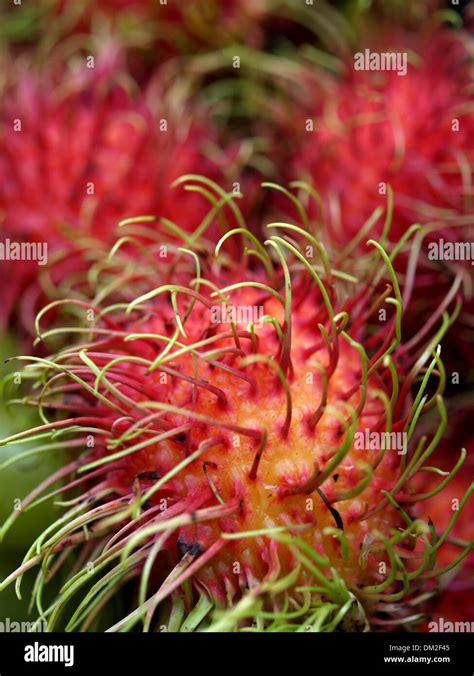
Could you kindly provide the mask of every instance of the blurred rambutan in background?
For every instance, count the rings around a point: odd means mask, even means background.
[[[457,32],[444,29],[424,34],[399,31],[363,41],[359,48],[362,54],[367,47],[376,54],[390,52],[407,55],[407,72],[356,70],[354,62],[348,64],[341,80],[334,79],[334,89],[323,105],[316,91],[316,108],[311,108],[311,91],[305,90],[302,97],[308,103],[298,115],[302,123],[306,117],[314,122],[308,130],[301,124],[300,144],[293,137],[292,158],[288,179],[307,179],[321,195],[324,203],[322,218],[332,237],[345,243],[359,231],[383,200],[383,186],[389,184],[394,192],[394,212],[390,236],[396,242],[412,223],[443,222],[450,231],[450,238],[456,238],[456,218],[474,214],[474,191],[471,173],[474,157],[472,139],[474,132],[472,42]],[[378,232],[384,219],[379,219]]]
[[[405,321],[406,332],[414,334],[438,310],[449,288],[453,288],[452,301],[464,298],[459,320],[450,332],[445,355],[448,370],[463,373],[465,382],[473,379],[467,356],[473,349],[474,305],[471,259],[429,251],[433,244],[441,250],[445,242],[469,248],[474,238],[474,188],[472,169],[474,165],[474,76],[473,63],[474,43],[469,33],[442,27],[433,19],[432,24],[413,32],[398,26],[389,32],[385,23],[373,24],[364,32],[350,61],[341,65],[340,76],[324,77],[324,97],[314,83],[313,73],[300,75],[307,84],[302,89],[298,106],[289,107],[286,132],[279,131],[280,152],[287,153],[287,162],[280,161],[288,181],[304,180],[319,194],[319,200],[307,203],[312,219],[320,228],[324,239],[344,252],[362,250],[368,236],[377,235],[388,225],[387,239],[395,244],[416,224],[423,226],[412,249],[412,258],[418,256],[418,268],[406,297],[410,302]],[[367,51],[374,55],[387,54],[407,58],[407,71],[356,69],[356,60]],[[409,256],[397,258],[397,269],[406,273]],[[387,223],[387,198],[390,188],[393,192],[393,208]],[[288,211],[289,202],[278,199],[278,210]]]
[[[188,231],[194,231],[209,208],[202,196],[171,188],[173,180],[197,168],[211,178],[222,178],[225,171],[230,172],[238,151],[211,151],[216,145],[216,131],[207,118],[205,108],[198,112],[189,101],[177,104],[163,72],[157,72],[145,91],[141,91],[124,70],[120,52],[112,50],[91,61],[79,59],[67,67],[54,60],[47,69],[35,70],[32,64],[23,60],[7,64],[0,108],[0,233],[2,241],[29,242],[47,242],[49,256],[60,249],[64,254],[73,255],[81,239],[93,237],[100,241],[108,241],[119,222],[130,217],[162,215]],[[17,303],[21,301],[29,282],[35,282],[41,269],[35,261],[3,261],[1,268],[6,284],[0,317],[4,326]],[[30,328],[34,307],[30,305],[24,319]],[[65,266],[69,269],[76,264],[69,260]],[[34,283],[33,295],[40,292]]]

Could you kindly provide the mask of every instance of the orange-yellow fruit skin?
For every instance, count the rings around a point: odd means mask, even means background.
[[[156,388],[156,399],[182,409],[182,414],[169,416],[176,426],[182,425],[188,411],[193,412],[192,427],[182,444],[170,439],[130,456],[125,465],[126,487],[138,476],[163,476],[209,439],[219,440],[172,479],[153,498],[152,503],[158,505],[164,498],[168,505],[193,496],[205,498],[204,505],[217,505],[216,493],[224,503],[236,500],[235,513],[219,519],[183,526],[178,535],[181,553],[194,547],[206,552],[219,539],[221,532],[238,533],[285,526],[308,526],[294,533],[328,560],[351,588],[374,580],[378,560],[371,554],[366,561],[361,554],[366,538],[376,530],[386,534],[403,523],[393,508],[382,510],[364,521],[359,520],[380,500],[382,490],[392,488],[400,458],[395,450],[387,450],[369,484],[361,494],[353,498],[338,501],[338,497],[356,487],[364,478],[368,467],[380,459],[380,450],[360,450],[352,446],[342,461],[320,487],[324,495],[339,513],[349,546],[349,557],[344,561],[339,541],[323,529],[336,527],[335,518],[311,483],[316,474],[324,469],[339,449],[345,435],[343,422],[349,417],[349,407],[357,408],[361,395],[361,361],[357,350],[342,340],[337,368],[329,380],[326,409],[315,428],[310,426],[310,419],[322,401],[323,392],[321,372],[316,365],[330,366],[326,347],[308,355],[318,336],[309,299],[293,314],[291,366],[287,379],[292,401],[291,423],[286,434],[287,397],[275,370],[266,363],[255,363],[241,370],[251,382],[201,361],[198,367],[187,353],[172,364],[183,375],[196,378],[218,390],[212,391],[163,374],[159,369],[150,376]],[[276,555],[282,573],[289,573],[296,563],[288,548],[270,546],[268,538],[262,536],[231,540],[196,575],[197,580],[223,601],[225,588],[231,595],[251,580],[261,580],[271,570]],[[254,343],[249,336],[239,338],[239,356],[231,355],[227,361],[235,368],[245,355],[251,357],[255,345],[277,363],[279,344],[273,327],[267,323],[254,326]],[[363,409],[357,420],[356,429],[361,433],[383,422],[383,407],[375,392],[385,386],[372,376],[369,380]],[[237,349],[229,324],[215,324],[212,329],[219,338],[209,349]],[[229,424],[237,429],[266,430],[267,436],[255,478],[251,472],[259,446],[259,439],[228,428]],[[199,321],[186,323],[186,342],[190,344],[202,337],[199,332],[206,323],[201,316]],[[280,305],[273,299],[264,304],[264,314],[281,315]],[[164,327],[161,318],[149,327],[151,332],[161,333]],[[240,294],[240,300],[249,302],[253,294]],[[247,326],[236,324],[236,331],[245,333]],[[300,579],[309,583],[312,577],[305,572]],[[153,482],[144,480],[143,487],[148,488]]]

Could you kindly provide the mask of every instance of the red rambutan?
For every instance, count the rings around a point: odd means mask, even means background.
[[[335,81],[333,90],[322,109],[319,99],[315,110],[311,111],[309,102],[303,113],[309,118],[314,117],[313,128],[303,135],[301,145],[296,148],[290,168],[291,179],[307,179],[321,195],[324,203],[323,220],[333,236],[345,242],[354,236],[380,206],[389,184],[394,192],[394,211],[391,235],[396,242],[413,223],[443,223],[446,228],[451,227],[450,238],[455,238],[457,220],[474,214],[474,195],[471,172],[474,161],[473,72],[469,37],[446,29],[426,34],[403,33],[371,43],[370,54],[390,53],[407,56],[407,73],[397,70],[356,70],[356,54],[339,83]],[[378,233],[382,226],[379,214]],[[360,46],[360,55],[366,51]]]
[[[39,615],[54,629],[65,615],[66,629],[88,628],[108,599],[126,583],[138,582],[133,609],[112,628],[124,630],[143,620],[145,627],[163,624],[169,629],[304,631],[411,625],[421,616],[412,610],[429,581],[443,572],[436,564],[437,554],[454,523],[438,539],[427,523],[413,517],[412,477],[425,467],[447,424],[442,392],[445,378],[438,343],[450,321],[445,312],[443,324],[425,344],[406,349],[401,341],[402,297],[391,259],[380,244],[371,241],[373,270],[362,280],[331,267],[323,244],[308,231],[291,225],[272,224],[264,246],[250,233],[236,211],[240,225],[223,236],[212,256],[197,233],[180,244],[175,235],[151,232],[146,255],[135,260],[116,249],[109,271],[96,274],[97,289],[92,301],[62,301],[81,315],[77,324],[40,333],[45,343],[58,332],[83,338],[47,359],[36,358],[22,371],[23,379],[41,382],[40,390],[26,395],[29,405],[38,405],[45,424],[3,440],[4,444],[32,437],[48,443],[59,438],[68,457],[63,468],[22,503],[27,509],[61,478],[65,484],[48,495],[72,493],[65,512],[33,544],[21,567],[3,583],[3,587],[41,563],[34,590]],[[74,553],[78,556],[67,581],[50,607],[43,609],[42,588]],[[438,411],[437,431],[431,441],[414,436],[420,418],[433,409]],[[126,268],[130,281],[117,285],[109,281]],[[16,512],[2,529],[4,535],[20,512]],[[461,508],[474,488],[471,484],[461,500]]]
[[[176,108],[170,93],[157,74],[145,92],[140,92],[122,68],[120,55],[112,49],[94,62],[89,69],[84,62],[64,68],[54,61],[48,68],[38,72],[21,61],[8,67],[0,111],[0,232],[2,245],[5,249],[0,268],[5,283],[0,324],[5,325],[14,309],[21,311],[24,328],[29,329],[36,310],[37,280],[42,269],[37,260],[25,260],[12,252],[12,245],[40,243],[47,246],[46,258],[51,260],[60,251],[68,259],[56,267],[56,276],[51,286],[58,285],[64,275],[82,264],[73,254],[85,249],[94,258],[93,247],[86,245],[89,237],[108,243],[118,223],[132,216],[156,214],[178,221],[188,231],[195,229],[206,212],[200,196],[170,188],[170,184],[181,175],[195,170],[196,165],[211,177],[221,176],[225,161],[232,161],[229,154],[220,166],[209,158],[215,132],[202,113],[199,117],[191,111],[191,104]],[[34,287],[25,295],[25,290],[31,282]],[[15,308],[23,299],[23,307]]]
[[[340,79],[324,79],[321,92],[312,82],[301,94],[301,107],[290,123],[294,133],[297,118],[302,133],[289,135],[295,143],[287,149],[291,157],[287,165],[287,178],[306,181],[317,193],[318,198],[311,206],[311,216],[321,226],[323,240],[339,245],[343,258],[363,249],[366,236],[380,236],[385,227],[388,240],[395,243],[412,231],[414,224],[423,226],[414,238],[410,256],[397,257],[396,268],[408,277],[404,295],[407,333],[416,334],[420,326],[430,322],[434,313],[440,314],[443,302],[450,294],[452,300],[463,298],[462,312],[444,356],[450,372],[462,373],[464,381],[472,379],[467,358],[473,347],[473,329],[474,193],[471,170],[474,164],[474,114],[473,41],[467,32],[442,28],[421,30],[415,33],[399,29],[390,35],[379,27],[379,35],[374,40],[375,24],[368,40],[362,40],[352,62],[347,63]],[[388,59],[389,69],[381,66],[384,55]],[[391,206],[389,215],[385,206],[388,194]]]

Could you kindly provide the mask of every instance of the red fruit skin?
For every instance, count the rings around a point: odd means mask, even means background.
[[[329,366],[326,348],[311,349],[321,340],[317,322],[323,313],[316,289],[306,295],[305,285],[295,285],[292,319],[292,368],[289,383],[293,404],[292,422],[287,434],[284,430],[287,402],[274,370],[264,363],[248,369],[249,382],[212,366],[201,363],[197,374],[195,361],[186,353],[171,363],[181,376],[165,378],[159,368],[148,377],[144,367],[125,361],[107,373],[116,382],[122,382],[121,392],[135,402],[150,400],[177,408],[159,420],[165,430],[192,422],[180,441],[173,437],[134,453],[110,465],[100,477],[116,495],[125,499],[135,491],[144,492],[198,449],[201,443],[219,439],[198,458],[159,489],[146,506],[145,522],[158,514],[164,500],[167,510],[191,511],[217,505],[209,479],[225,504],[233,507],[225,517],[182,526],[165,545],[173,566],[189,550],[207,552],[218,544],[221,532],[238,533],[285,525],[311,525],[298,535],[321,555],[326,556],[351,589],[382,580],[377,570],[384,553],[370,554],[363,565],[359,556],[371,532],[387,533],[403,525],[399,513],[390,505],[367,519],[360,519],[379,502],[382,490],[391,490],[398,475],[401,456],[394,450],[385,453],[370,483],[359,496],[339,502],[337,498],[358,485],[366,475],[363,466],[376,465],[380,450],[352,448],[320,489],[338,511],[349,545],[349,558],[345,560],[336,539],[323,533],[325,528],[337,526],[333,514],[309,485],[317,471],[326,466],[341,444],[341,422],[329,412],[312,431],[307,421],[321,403],[322,392],[315,360]],[[226,605],[226,599],[238,597],[240,588],[249,586],[252,580],[262,580],[278,559],[282,574],[291,572],[295,563],[288,549],[276,549],[264,537],[230,541],[193,577],[196,584],[208,589],[218,604]],[[186,338],[179,339],[189,345],[205,337],[222,336],[211,345],[213,350],[230,350],[225,365],[237,369],[241,358],[254,352],[244,324],[236,324],[242,335],[237,356],[231,356],[236,346],[228,325],[211,323],[209,310],[198,304],[186,324]],[[340,340],[339,363],[329,382],[328,405],[336,407],[345,401],[356,408],[360,395],[360,354]],[[111,336],[103,346],[104,354],[91,352],[91,357],[101,369],[117,355],[153,360],[157,355],[157,344],[145,339],[126,341]],[[168,302],[158,299],[148,321],[127,320],[121,328],[126,333],[142,332],[171,337],[174,331],[173,311]],[[373,392],[383,389],[388,393],[389,385],[375,375],[369,379],[367,401],[357,423],[357,430],[375,429],[384,424],[384,413]],[[84,392],[79,399],[70,401],[100,420],[100,425],[120,437],[134,420],[134,414],[118,423],[115,415]],[[276,362],[281,347],[270,324],[257,329],[258,350]],[[237,433],[235,429],[268,430],[268,436],[255,477],[251,472],[259,444],[258,437]],[[261,292],[245,289],[231,294],[235,306],[253,307],[261,303]],[[283,322],[282,306],[272,298],[264,302],[264,312]],[[210,277],[219,288],[241,280],[241,275]],[[101,460],[109,453],[99,440],[87,461]],[[196,388],[182,377],[194,378],[210,387]],[[207,288],[204,284],[199,292],[210,299]],[[307,381],[308,373],[314,373],[314,381]],[[300,582],[311,580],[304,572]],[[81,373],[87,381],[93,374]]]
[[[131,283],[118,286],[102,301],[96,301],[93,325],[77,303],[77,324],[59,327],[59,333],[86,329],[74,348],[60,354],[61,368],[39,369],[44,389],[35,397],[52,421],[38,429],[56,434],[59,429],[81,450],[64,468],[64,495],[78,486],[90,530],[118,549],[147,543],[130,562],[130,576],[140,578],[149,544],[159,553],[150,583],[152,594],[172,593],[170,578],[183,567],[196,594],[206,589],[215,605],[230,607],[256,584],[297,571],[290,593],[320,577],[313,567],[300,569],[292,541],[281,542],[268,533],[268,528],[286,528],[317,556],[325,578],[336,575],[363,604],[371,625],[399,627],[412,614],[408,605],[382,602],[401,589],[391,545],[396,539],[396,556],[415,581],[406,594],[423,596],[426,582],[419,572],[428,561],[429,546],[421,523],[407,525],[413,512],[410,472],[397,448],[355,444],[354,432],[403,431],[414,417],[414,395],[426,371],[429,350],[423,345],[411,351],[398,341],[398,312],[382,323],[374,314],[384,299],[370,280],[336,282],[329,266],[320,278],[304,261],[293,229],[290,242],[276,234],[265,245],[288,246],[290,254],[279,261],[241,253],[250,233],[231,233],[212,256],[196,242],[196,256],[186,248],[157,262],[150,247],[143,259],[134,257],[136,274]],[[226,300],[235,308],[260,309],[261,322],[215,320],[214,309]],[[81,516],[73,519],[57,549],[87,547]],[[438,411],[421,417],[432,434],[444,410],[440,395],[434,398]],[[112,266],[129,267],[129,251],[118,251]],[[429,378],[427,391],[437,387]],[[52,338],[43,336],[47,349]]]
[[[377,207],[386,202],[379,192],[380,183],[390,184],[394,192],[394,212],[390,238],[396,242],[412,223],[425,223],[440,219],[449,227],[449,220],[474,213],[474,192],[462,175],[462,165],[473,166],[474,150],[472,139],[474,133],[473,96],[473,70],[463,38],[454,31],[440,30],[426,35],[401,32],[363,41],[358,48],[362,53],[366,48],[379,53],[391,50],[409,55],[408,72],[404,77],[393,71],[355,71],[354,62],[347,63],[345,74],[322,106],[316,93],[316,108],[305,110],[309,117],[315,119],[315,132],[306,132],[293,155],[289,177],[308,179],[320,193],[325,205],[326,223],[333,238],[344,243],[354,236]],[[458,228],[449,228],[449,237],[456,240]],[[455,120],[459,120],[459,131],[454,130]],[[375,230],[380,232],[383,218]]]
[[[56,65],[38,74],[19,65],[9,67],[9,83],[5,88],[0,106],[0,238],[18,242],[47,242],[49,259],[58,249],[73,252],[78,238],[89,236],[107,243],[121,220],[142,215],[168,217],[185,230],[192,231],[198,226],[210,207],[202,196],[171,188],[171,183],[185,173],[201,172],[211,178],[221,178],[220,168],[203,152],[206,144],[212,142],[214,131],[202,118],[178,120],[168,110],[158,75],[150,85],[150,92],[136,93],[131,82],[126,87],[119,54],[106,54],[93,69],[81,67],[69,71]],[[0,317],[0,325],[5,326],[13,311],[23,311],[16,306],[30,283],[34,284],[41,269],[35,261],[2,261],[0,265],[4,294]],[[28,325],[35,310],[29,308]],[[161,130],[160,125],[166,119],[167,130]]]

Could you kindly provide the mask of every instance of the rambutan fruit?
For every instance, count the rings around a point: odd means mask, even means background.
[[[411,278],[405,292],[406,332],[416,333],[420,324],[427,322],[451,291],[453,297],[463,298],[462,314],[443,355],[450,372],[464,373],[465,381],[473,380],[465,371],[474,342],[472,264],[474,253],[474,195],[472,176],[474,161],[473,68],[472,64],[473,40],[467,31],[437,27],[411,32],[398,27],[389,33],[383,23],[371,25],[371,31],[361,39],[349,62],[342,64],[340,78],[324,79],[324,97],[311,79],[302,90],[299,109],[292,108],[287,152],[290,159],[285,161],[287,179],[307,182],[317,192],[318,200],[310,205],[312,218],[322,230],[324,239],[338,245],[343,253],[363,251],[366,236],[379,237],[387,224],[386,195],[393,194],[392,209],[386,234],[390,241],[397,242],[416,224],[423,226],[414,238],[410,262],[407,255],[398,257],[396,264],[398,272]],[[360,61],[367,54],[377,57],[390,54],[396,58],[406,58],[406,72],[397,68],[383,70],[367,66],[359,71]],[[276,211],[288,213],[287,205],[279,202]]]
[[[176,103],[172,87],[162,72],[157,73],[145,91],[140,91],[124,69],[121,53],[112,47],[98,57],[90,69],[82,59],[63,67],[55,57],[47,68],[36,71],[33,66],[20,60],[9,64],[0,107],[0,230],[2,246],[38,243],[47,246],[46,259],[56,263],[50,289],[58,286],[65,274],[80,268],[83,257],[94,258],[94,251],[89,242],[91,236],[109,248],[113,233],[119,222],[140,214],[156,214],[178,221],[189,231],[194,230],[208,211],[200,196],[170,188],[170,184],[184,173],[195,170],[196,166],[213,178],[222,177],[224,169],[231,170],[233,149],[211,160],[215,131],[202,109],[198,115],[190,101]],[[2,258],[0,273],[5,281],[0,323],[4,327],[13,312],[20,314],[21,326],[29,332],[37,310],[38,276],[45,268],[36,260],[9,259],[8,251]]]
[[[357,70],[355,59],[346,65],[345,75],[334,83],[334,89],[322,107],[318,92],[315,108],[307,101],[300,114],[315,121],[308,132],[302,134],[300,146],[296,145],[290,169],[291,179],[304,179],[311,183],[323,198],[323,220],[333,236],[346,243],[348,236],[354,236],[380,206],[383,186],[391,185],[394,193],[394,215],[391,233],[395,242],[412,223],[435,223],[442,221],[455,238],[459,218],[473,215],[474,199],[470,176],[474,155],[471,139],[474,131],[473,100],[473,75],[469,37],[459,32],[440,29],[416,34],[400,31],[361,43],[360,52],[368,45],[375,54],[390,52],[407,56],[407,73],[396,70]],[[381,231],[381,217],[372,232]]]
[[[98,619],[105,604],[126,585],[132,606],[110,629],[126,630],[143,621],[145,629],[183,630],[324,631],[412,626],[420,618],[415,606],[426,585],[443,571],[436,564],[437,554],[454,523],[438,539],[427,522],[413,518],[413,477],[424,468],[447,426],[442,394],[445,378],[438,344],[450,321],[448,314],[424,344],[405,349],[401,339],[402,298],[392,261],[397,256],[372,240],[372,271],[361,279],[332,267],[323,244],[306,229],[280,223],[268,225],[269,239],[262,245],[236,213],[240,225],[224,235],[212,255],[196,233],[179,242],[179,234],[152,231],[143,258],[118,249],[96,277],[97,288],[90,300],[64,300],[78,318],[77,324],[41,331],[47,306],[38,318],[40,337],[46,343],[59,333],[70,336],[70,345],[47,358],[29,357],[20,377],[40,388],[28,389],[22,401],[38,408],[44,424],[1,441],[8,445],[31,437],[40,443],[30,456],[63,441],[64,467],[22,502],[23,509],[61,494],[62,514],[33,543],[20,568],[2,583],[0,589],[39,565],[33,593],[39,616],[53,628],[88,630]],[[65,577],[61,591],[46,608],[42,591],[61,569]],[[429,411],[439,412],[432,440],[414,434]],[[129,270],[128,282],[116,283],[117,270]],[[3,537],[21,512],[17,511],[1,528]],[[461,500],[461,508],[474,488],[471,484]],[[65,483],[59,490],[50,488],[60,477]],[[4,385],[13,395],[13,378]]]

